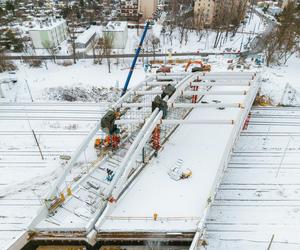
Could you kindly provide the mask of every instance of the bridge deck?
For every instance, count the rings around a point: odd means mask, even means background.
[[[212,108],[194,109],[186,120],[193,120],[202,118],[209,119],[232,119],[236,124],[218,125],[207,124],[181,125],[159,154],[145,169],[127,192],[121,199],[114,209],[105,219],[103,224],[98,223],[97,227],[98,231],[111,232],[133,231],[168,232],[184,232],[195,231],[200,220],[208,203],[208,199],[213,196],[215,186],[219,177],[222,173],[222,169],[229,150],[240,128],[241,124],[251,104],[250,99],[253,98],[254,92],[248,96],[205,96],[203,100],[209,103],[216,99],[224,103],[233,102],[246,103],[246,109],[230,108],[223,110]],[[168,176],[168,171],[178,159],[183,160],[182,168],[192,170],[192,178],[184,180],[175,181]],[[249,91],[249,87],[239,87],[235,86],[228,89],[233,90],[245,90]],[[154,212],[158,214],[157,222],[153,220]],[[224,87],[214,87],[213,90],[224,90]]]

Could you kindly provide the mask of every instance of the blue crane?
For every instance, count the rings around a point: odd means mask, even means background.
[[[147,21],[141,38],[138,48],[136,51],[136,53],[131,66],[128,74],[127,79],[123,88],[121,95],[121,97],[125,94],[128,88],[133,72],[139,55],[145,38],[149,27],[150,23],[151,22]]]

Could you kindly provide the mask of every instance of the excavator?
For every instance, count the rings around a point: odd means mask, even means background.
[[[192,68],[192,72],[197,72],[201,71],[210,72],[211,70],[211,65],[207,64],[203,64],[203,62],[201,61],[194,61],[190,60],[185,67],[185,71],[186,73],[190,65],[194,64],[198,64],[201,66],[199,67],[194,67]]]

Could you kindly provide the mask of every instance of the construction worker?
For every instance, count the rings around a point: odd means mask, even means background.
[[[111,139],[110,135],[107,135],[105,138],[104,142],[104,146],[107,147],[109,147],[111,144]]]
[[[94,145],[94,148],[100,148],[102,143],[102,142],[101,138],[96,138]]]
[[[120,137],[118,135],[114,134],[113,136],[112,134],[112,145],[113,149],[116,149],[119,145],[120,141]]]

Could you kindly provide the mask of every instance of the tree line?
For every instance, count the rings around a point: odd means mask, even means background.
[[[263,39],[263,47],[265,51],[266,61],[267,66],[274,65],[286,64],[293,54],[300,52],[300,5],[293,1],[290,1],[284,9],[282,13],[277,16],[278,24],[273,27],[270,31],[264,35]]]

